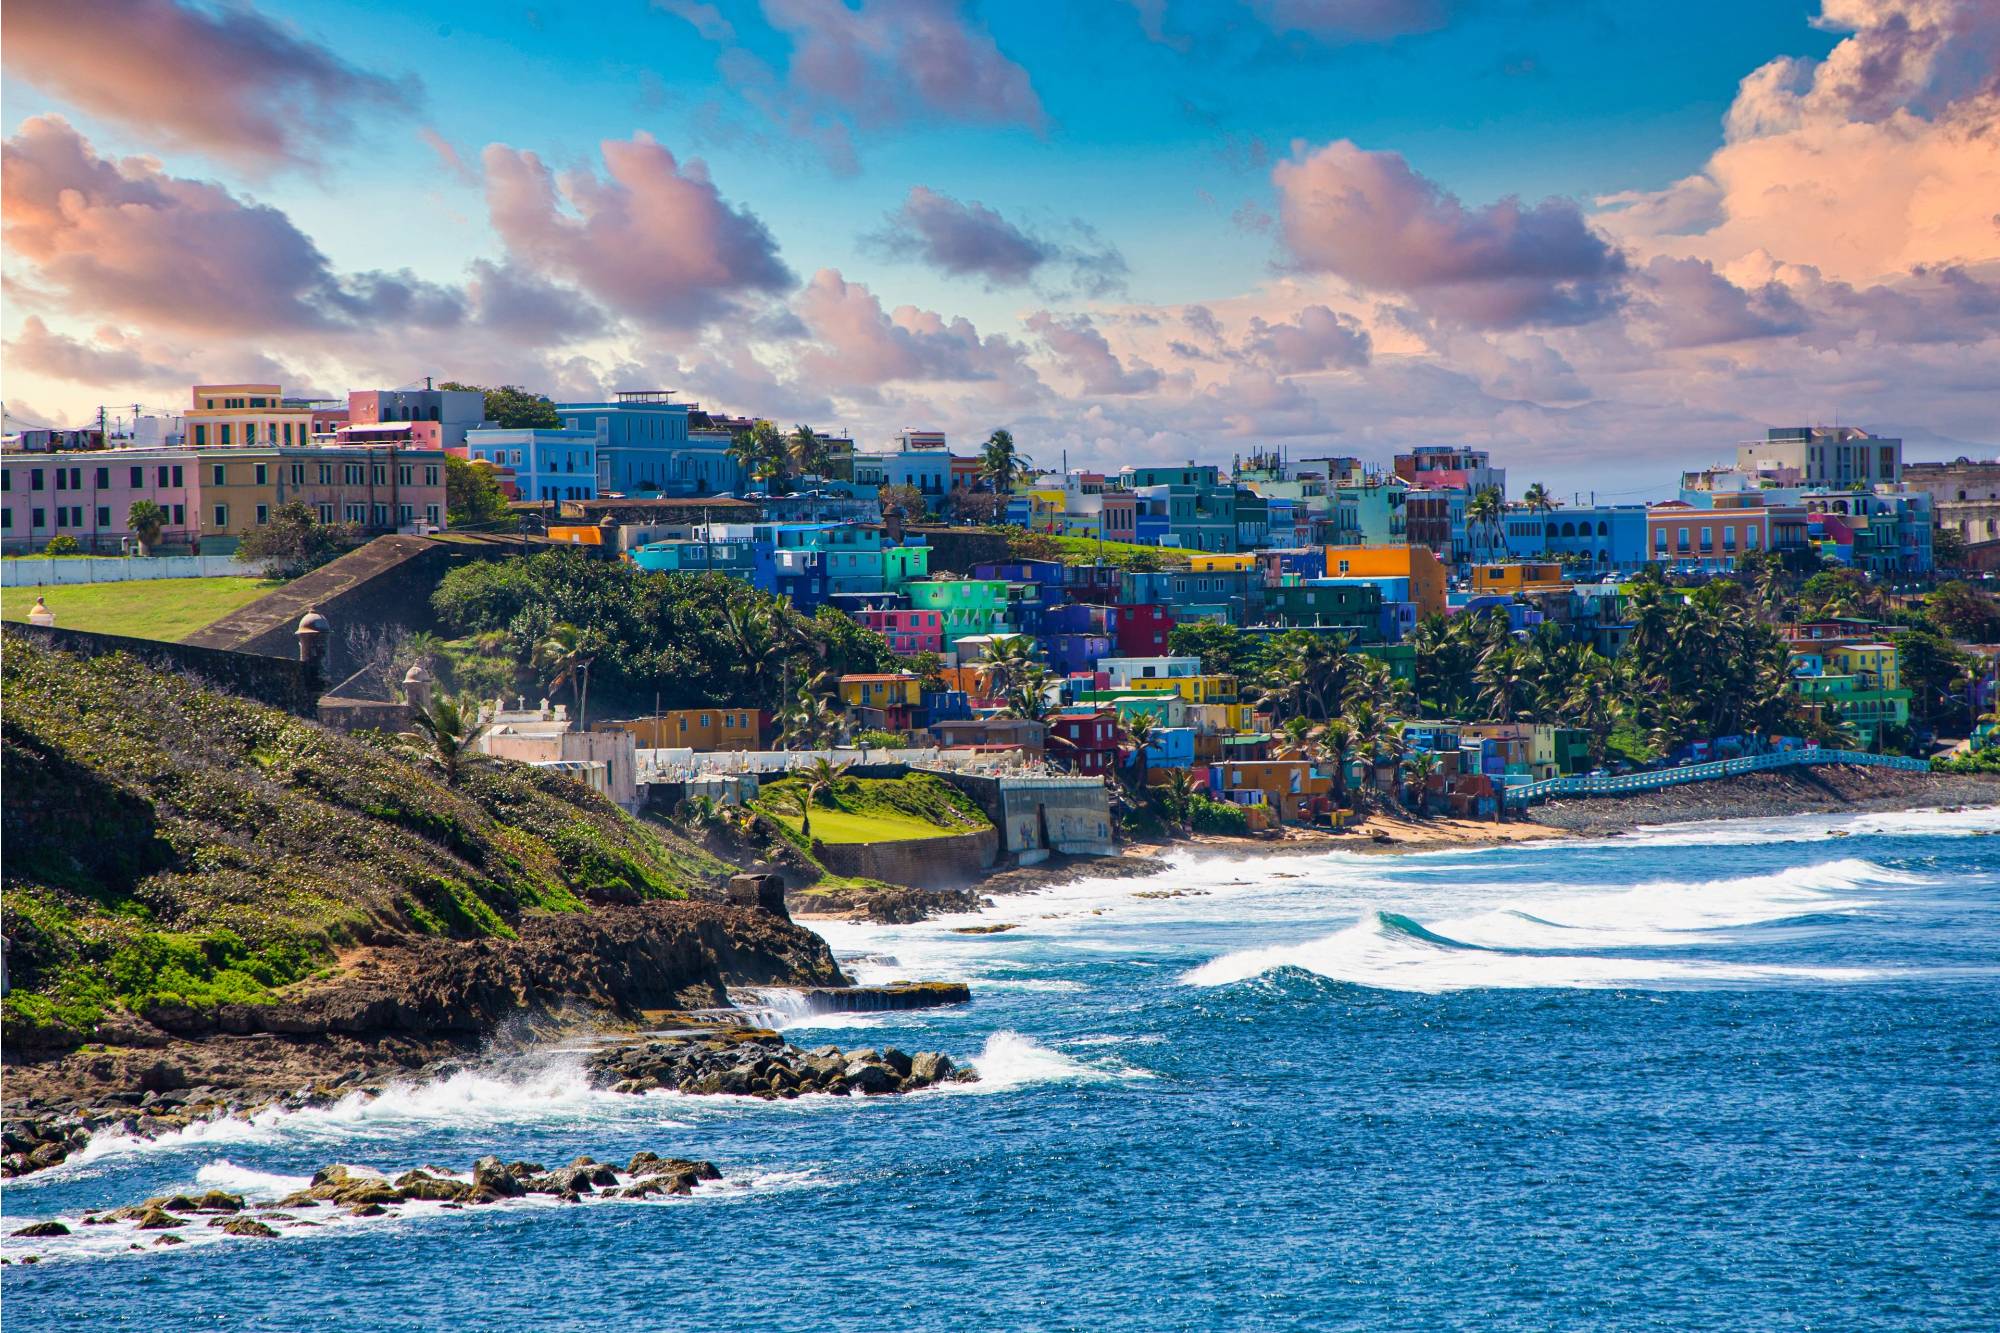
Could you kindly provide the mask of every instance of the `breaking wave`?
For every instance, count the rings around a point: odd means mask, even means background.
[[[1885,969],[1752,963],[1723,960],[1619,956],[1604,951],[1679,949],[1727,939],[1726,932],[1776,923],[1798,928],[1828,927],[1869,906],[1871,893],[1919,886],[1929,881],[1855,857],[1770,874],[1702,882],[1658,881],[1625,889],[1579,890],[1518,900],[1472,915],[1424,922],[1397,912],[1370,909],[1345,929],[1300,942],[1237,950],[1185,972],[1183,982],[1201,987],[1228,984],[1289,967],[1357,985],[1428,993],[1471,988],[1567,988],[1871,981],[1899,974]]]

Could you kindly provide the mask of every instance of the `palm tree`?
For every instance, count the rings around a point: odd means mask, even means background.
[[[448,787],[455,787],[465,762],[467,752],[476,740],[479,730],[477,719],[450,699],[441,697],[434,700],[429,707],[414,713],[411,722],[417,733],[416,740],[423,758],[440,769]]]
[[[728,449],[729,456],[740,465],[750,479],[766,482],[774,493],[783,494],[785,476],[791,456],[784,438],[770,421],[760,419],[733,437]]]
[[[1017,452],[1011,431],[1001,428],[991,433],[982,450],[980,474],[997,494],[1006,494],[1012,491],[1015,481],[1031,465],[1031,460]]]
[[[832,465],[832,451],[829,442],[807,425],[798,424],[786,440],[791,466],[795,474],[827,477]]]
[[[552,627],[535,649],[533,659],[535,669],[549,673],[549,690],[558,690],[567,684],[571,690],[575,713],[573,725],[581,729],[587,704],[589,674],[599,647],[599,641],[596,635],[569,624],[560,623]]]
[[[780,798],[780,808],[790,807],[784,812],[794,814],[800,819],[800,835],[809,842],[812,838],[810,820],[812,801],[803,789]]]
[[[152,499],[141,499],[132,504],[128,512],[128,526],[137,539],[142,555],[148,554],[159,541],[168,520],[166,510]]]
[[[829,798],[850,765],[844,764],[833,764],[825,756],[820,756],[797,774],[803,785],[808,802],[825,803],[825,798]]]
[[[1354,754],[1355,739],[1352,725],[1346,719],[1334,718],[1321,729],[1318,745],[1321,762],[1333,765],[1336,806],[1340,808],[1348,808],[1348,766]]]
[[[1157,723],[1156,715],[1146,712],[1138,712],[1122,719],[1122,729],[1128,744],[1132,747],[1135,787],[1142,791],[1146,788],[1150,761],[1147,749],[1153,741]]]
[[[1522,651],[1510,642],[1492,644],[1481,657],[1476,674],[1481,697],[1492,720],[1505,723],[1513,720],[1526,687]]]
[[[1522,503],[1530,513],[1546,513],[1552,511],[1555,505],[1550,493],[1542,483],[1537,482],[1530,485],[1523,494]]]
[[[1465,515],[1469,532],[1476,531],[1490,535],[1498,529],[1504,517],[1505,509],[1504,495],[1497,486],[1488,486],[1483,488],[1471,497],[1466,506]],[[1479,548],[1480,542],[1473,541],[1474,548]],[[1490,548],[1493,543],[1489,542],[1485,544]]]
[[[684,833],[699,840],[721,823],[721,808],[714,798],[705,794],[684,799],[675,811],[674,821]]]
[[[1311,719],[1301,716],[1294,716],[1283,723],[1279,729],[1285,738],[1285,748],[1294,756],[1302,755],[1307,751],[1309,738],[1315,726]]]
[[[1413,786],[1418,794],[1416,803],[1419,813],[1423,811],[1427,804],[1428,780],[1436,772],[1439,762],[1438,756],[1430,750],[1419,750],[1412,755],[1409,766]]]
[[[1176,768],[1170,772],[1160,791],[1161,805],[1165,813],[1185,831],[1191,829],[1192,808],[1198,789],[1190,772],[1183,768]]]
[[[994,695],[1004,697],[1014,691],[1022,680],[1041,669],[1036,659],[1037,648],[1036,641],[1027,634],[1014,634],[991,642],[986,649],[986,662],[992,673]]]

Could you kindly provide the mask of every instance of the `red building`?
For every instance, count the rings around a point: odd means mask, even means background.
[[[1163,604],[1141,604],[1120,604],[1115,632],[1117,655],[1125,657],[1151,657],[1168,655],[1168,638],[1176,620]]]
[[[1114,709],[1068,711],[1056,714],[1048,724],[1048,758],[1086,776],[1114,774],[1117,764],[1118,715]]]

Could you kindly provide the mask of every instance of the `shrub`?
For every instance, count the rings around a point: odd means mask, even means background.
[[[80,551],[79,543],[71,536],[65,534],[52,537],[45,547],[45,554],[52,556],[72,555]]]

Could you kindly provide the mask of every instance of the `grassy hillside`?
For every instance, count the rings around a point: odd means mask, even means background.
[[[393,742],[340,737],[303,720],[117,657],[83,660],[9,638],[4,653],[4,746],[5,932],[11,941],[7,1021],[85,1029],[111,1007],[258,1001],[332,963],[336,947],[395,936],[508,936],[524,912],[585,912],[588,901],[676,897],[725,866],[707,854],[627,815],[567,778],[515,764],[475,761],[454,790]]]
[[[896,779],[845,778],[832,792],[811,810],[812,837],[827,844],[883,842],[959,835],[990,827],[991,822],[974,801],[943,781],[928,774],[912,774]],[[793,803],[804,791],[804,783],[787,777],[764,785],[754,805],[789,833],[798,834],[801,825]]]
[[[38,595],[43,596],[59,627],[154,640],[177,641],[281,586],[281,582],[245,577],[223,577],[145,580],[46,587],[7,588],[0,604],[0,618],[24,623]]]

